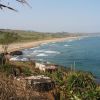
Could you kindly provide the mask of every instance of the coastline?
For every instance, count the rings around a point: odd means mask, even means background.
[[[24,42],[18,43],[14,43],[10,45],[9,44],[8,52],[12,52],[13,51],[25,49],[33,47],[36,47],[44,43],[58,42],[64,41],[67,40],[79,39],[81,37],[79,36],[72,36],[72,37],[58,38],[49,39],[45,40],[42,40],[30,42]],[[0,44],[0,52],[2,52],[2,47]]]

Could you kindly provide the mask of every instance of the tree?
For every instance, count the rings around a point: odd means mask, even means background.
[[[8,5],[6,5],[2,3],[0,3],[0,9],[6,8],[14,11],[18,11],[14,8],[9,6],[9,2],[10,4],[11,2],[12,1],[8,2],[6,0],[6,2]],[[14,1],[19,2],[23,4],[27,4],[30,8],[31,7],[28,3],[27,0],[16,0]],[[0,0],[0,2],[2,1],[4,0]]]
[[[0,40],[1,45],[2,45],[3,52],[5,55],[8,51],[8,49],[9,45],[16,41],[18,38],[18,34],[14,33],[5,32],[3,36]]]
[[[3,35],[1,39],[0,38],[0,43],[2,46],[4,57],[5,57],[8,52],[8,48],[10,44],[14,43],[18,38],[19,37],[17,33],[15,33],[3,32]],[[7,62],[7,59],[6,60]]]

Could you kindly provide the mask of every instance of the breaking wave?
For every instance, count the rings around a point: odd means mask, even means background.
[[[47,50],[49,51],[44,51],[45,53],[49,53],[52,54],[50,53],[56,54],[60,54],[60,52],[56,51],[51,51]]]
[[[71,46],[69,45],[65,44],[67,45],[63,45],[66,47]]]
[[[38,57],[49,56],[47,54],[41,53],[37,55]]]
[[[56,51],[44,50],[35,50],[34,49],[33,54],[36,53],[40,53],[53,54],[60,54],[60,52]]]
[[[13,57],[9,60],[12,61],[29,61],[29,59],[27,58],[20,58],[18,55],[17,57]]]

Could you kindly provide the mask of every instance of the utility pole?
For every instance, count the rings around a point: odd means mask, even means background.
[[[76,69],[75,70],[76,64],[75,60],[74,63],[74,73]]]

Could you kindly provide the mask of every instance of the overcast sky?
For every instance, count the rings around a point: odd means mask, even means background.
[[[12,1],[13,1],[10,5],[17,9],[18,11],[17,13],[9,10],[3,9],[5,10],[0,10],[0,28],[18,29],[28,30],[32,30],[46,32],[60,32],[64,31],[69,32],[100,32],[100,0],[29,0],[29,3],[32,7],[32,9],[25,5],[23,5],[19,3],[14,2],[14,1],[14,0],[8,0],[8,1]],[[5,0],[2,1],[7,1]]]

